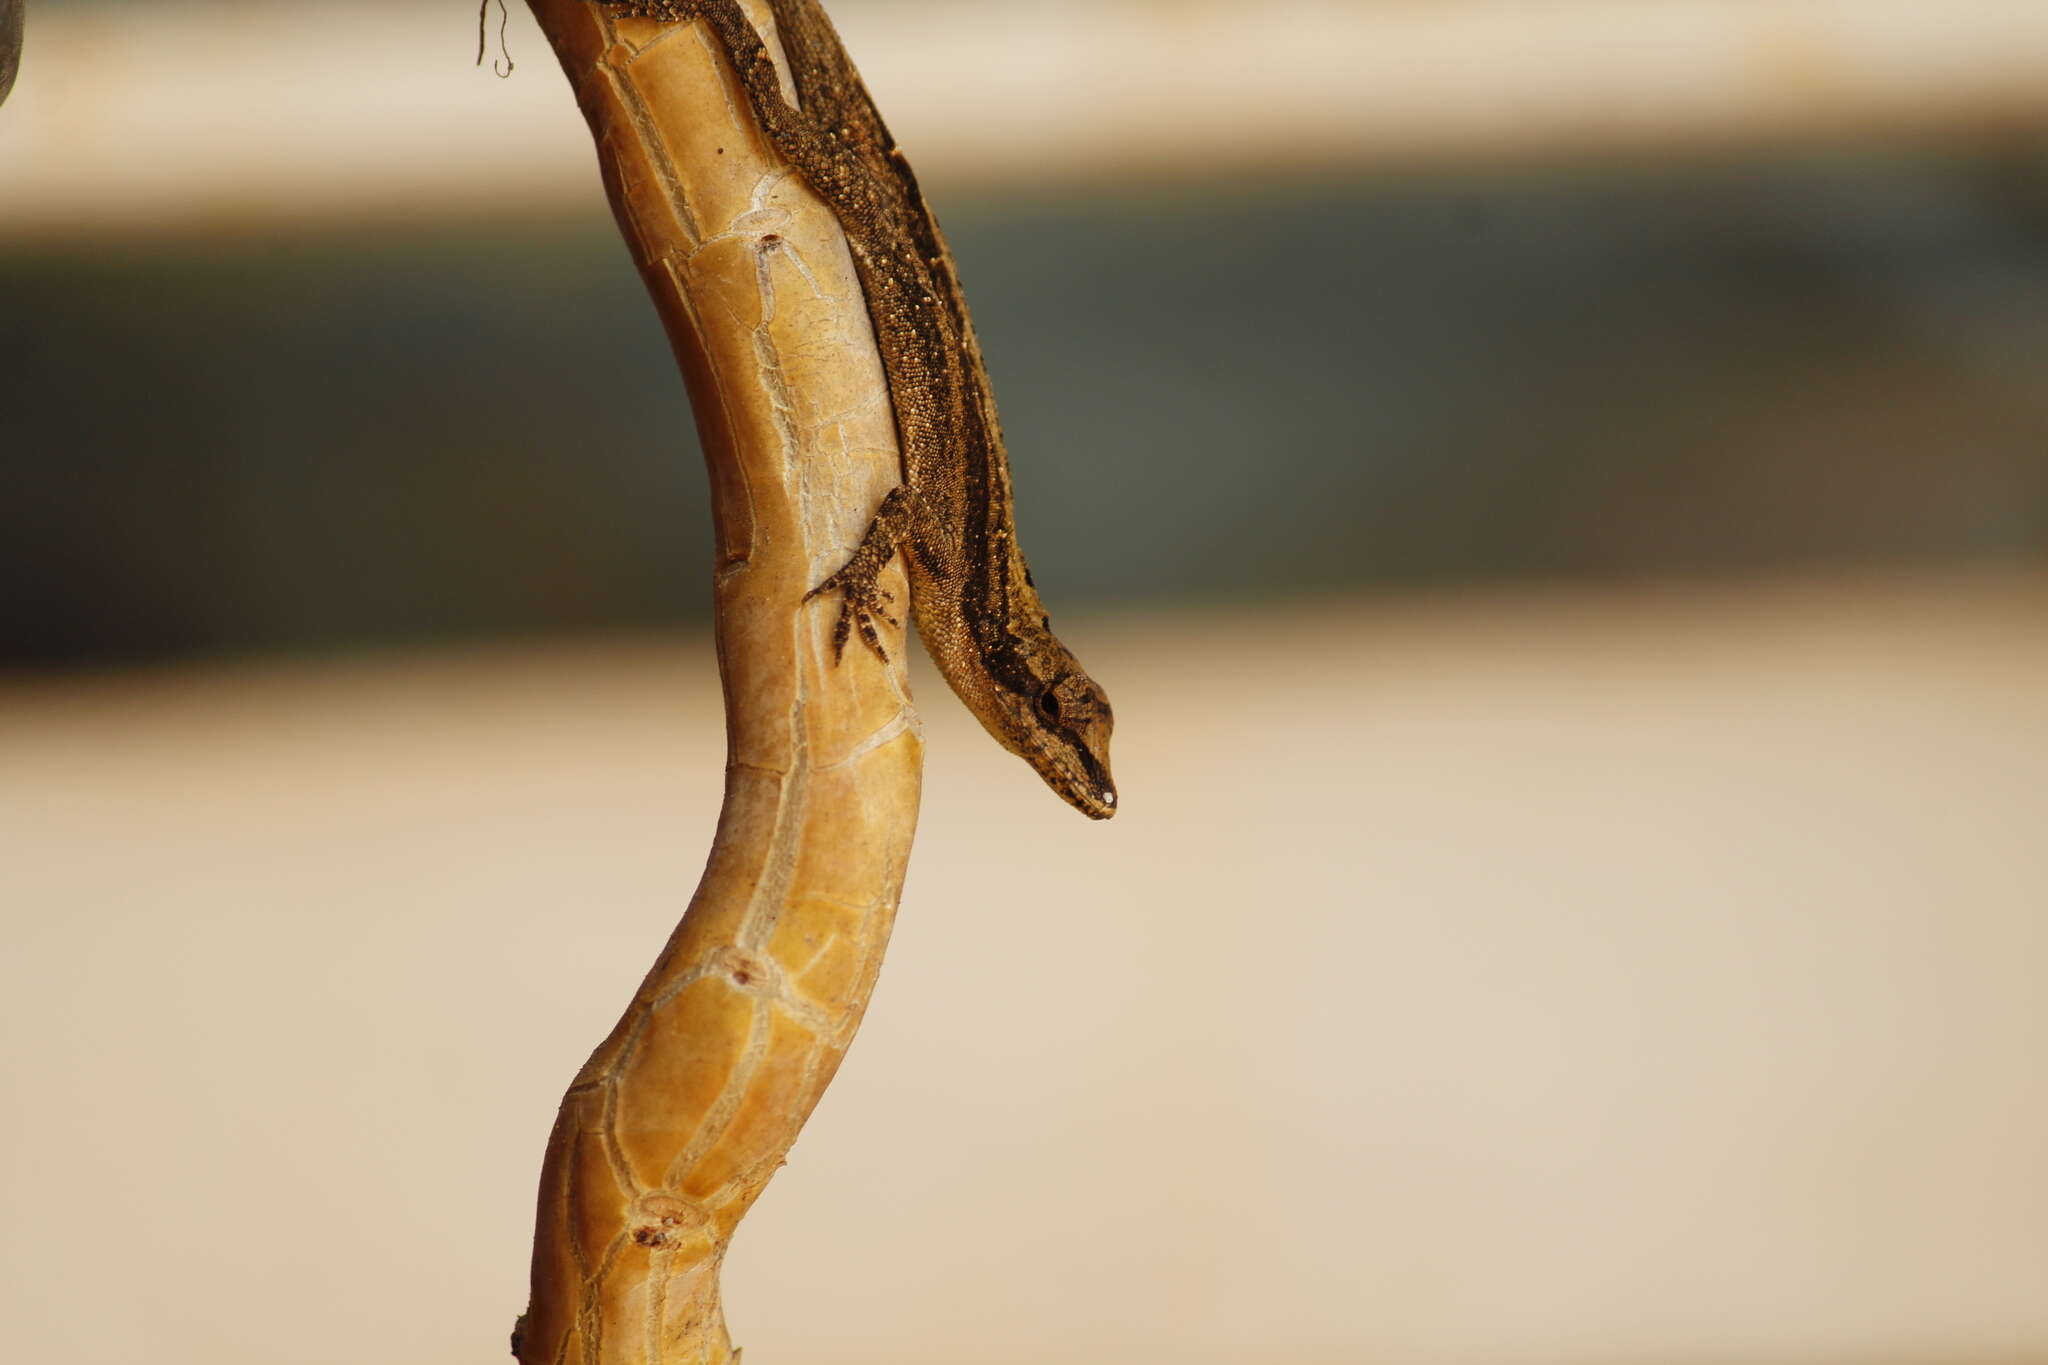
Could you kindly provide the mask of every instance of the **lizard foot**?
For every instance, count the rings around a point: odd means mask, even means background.
[[[877,620],[899,629],[902,623],[885,610],[895,595],[880,586],[878,576],[896,552],[898,537],[906,527],[910,504],[909,488],[899,486],[886,496],[852,557],[838,570],[809,591],[802,600],[806,602],[832,591],[841,594],[841,608],[833,632],[833,658],[838,663],[855,628],[869,648],[885,663],[889,657],[875,624]]]
[[[872,575],[848,577],[847,569],[842,569],[805,594],[805,601],[836,590],[841,596],[841,608],[833,630],[833,658],[838,663],[853,630],[857,628],[862,638],[879,659],[885,662],[890,658],[874,623],[879,620],[898,628],[902,622],[887,613],[884,606],[893,600],[893,594],[879,586]]]

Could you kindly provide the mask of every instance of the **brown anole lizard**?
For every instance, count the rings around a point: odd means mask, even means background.
[[[1109,818],[1118,806],[1107,755],[1114,717],[1105,695],[1053,633],[1016,539],[1009,472],[992,392],[949,250],[914,177],[817,0],[769,0],[799,105],[787,103],[773,58],[737,0],[596,0],[618,16],[705,22],[745,89],[753,115],[772,145],[834,212],[848,241],[882,357],[901,449],[902,483],[886,496],[852,558],[808,595],[838,593],[841,605],[833,634],[836,658],[855,628],[876,654],[887,657],[874,621],[891,619],[877,576],[899,549],[904,552],[917,631],[952,690],[1000,743],[1025,759],[1058,794],[1093,819]]]

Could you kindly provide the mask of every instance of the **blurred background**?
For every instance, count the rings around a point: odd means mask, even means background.
[[[830,7],[953,238],[1004,408],[1027,545],[1065,634],[1117,700],[1123,814],[1088,827],[982,736],[927,671],[927,812],[891,959],[860,1042],[728,1264],[730,1318],[750,1361],[885,1362],[1986,1362],[2048,1361],[2048,7],[2031,0],[1192,0],[834,0]],[[709,639],[705,486],[681,384],[601,198],[586,131],[547,48],[516,5],[504,34],[463,3],[45,0],[0,133],[0,1027],[0,1308],[21,1358],[58,1362],[497,1360],[523,1298],[531,1187],[558,1094],[625,1001],[693,888],[717,802],[723,742]],[[1035,880],[988,878],[1027,848]]]

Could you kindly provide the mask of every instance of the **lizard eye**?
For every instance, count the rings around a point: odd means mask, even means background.
[[[1060,719],[1060,705],[1058,697],[1052,687],[1048,686],[1036,698],[1036,708],[1041,716],[1049,722],[1058,723]]]

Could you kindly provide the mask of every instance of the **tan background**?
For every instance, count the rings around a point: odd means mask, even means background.
[[[2048,1358],[2047,936],[2048,578],[1981,574],[1750,588],[1454,598],[1076,621],[1072,635],[1118,698],[1124,814],[1088,827],[990,744],[925,676],[933,772],[903,917],[869,1024],[817,1118],[737,1242],[728,1275],[735,1336],[763,1361],[1998,1361]],[[521,1298],[534,1166],[558,1090],[611,1020],[689,892],[714,811],[720,751],[711,662],[698,642],[646,642],[178,672],[0,693],[0,807],[7,893],[4,1310],[22,1360],[224,1362],[496,1359]]]

